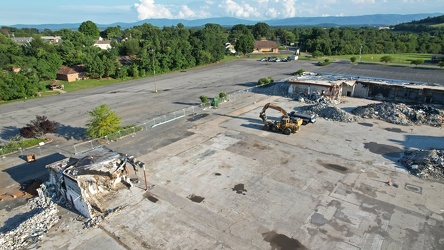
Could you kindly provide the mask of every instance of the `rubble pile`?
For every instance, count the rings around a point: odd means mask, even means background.
[[[394,124],[403,125],[428,125],[432,126],[439,127],[443,126],[444,118],[444,110],[439,109],[428,105],[414,105],[410,106],[405,104],[399,103],[381,103],[377,104],[372,104],[355,108],[352,113],[358,116],[365,118],[374,118],[383,120]]]
[[[318,103],[318,104],[302,107],[303,111],[313,114],[315,114],[328,120],[330,120],[342,122],[355,122],[359,120],[359,118],[341,109],[331,105],[323,103]]]
[[[341,102],[340,101],[330,98],[331,97],[321,95],[314,93],[307,95],[303,93],[297,93],[293,95],[293,99],[299,101],[299,102],[303,102],[309,104],[315,104],[319,103],[330,104],[338,104]]]
[[[399,161],[404,166],[408,169],[410,173],[417,176],[421,178],[429,178],[444,181],[444,150],[413,150],[405,151],[403,157]]]
[[[31,210],[31,216],[10,231],[4,233],[0,233],[0,249],[22,249],[31,244],[38,242],[43,235],[46,234],[51,227],[58,222],[59,218],[57,214],[57,205],[48,197],[44,194],[45,190],[45,185],[42,185],[41,188],[37,189],[39,196],[29,200],[28,204]]]

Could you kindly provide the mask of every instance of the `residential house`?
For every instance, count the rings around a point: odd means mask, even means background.
[[[71,82],[79,80],[83,80],[87,78],[86,76],[86,72],[85,68],[81,65],[78,65],[70,67],[64,66],[57,71],[57,75],[56,78],[57,80],[61,80],[69,82]]]
[[[277,42],[273,41],[265,40],[267,39],[262,39],[262,40],[254,42],[254,49],[253,53],[279,53],[278,46]]]
[[[93,45],[100,48],[104,50],[111,49],[111,40],[103,40],[102,36],[101,38],[100,36],[99,40],[94,41],[94,44]]]

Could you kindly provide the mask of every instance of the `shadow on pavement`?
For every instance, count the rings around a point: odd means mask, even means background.
[[[63,137],[67,140],[83,140],[86,132],[86,129],[81,127],[74,127],[67,125],[60,124],[57,130],[57,134]]]
[[[7,127],[3,127],[0,133],[0,138],[6,140],[7,140],[11,137],[18,134],[20,129],[14,126],[5,126]]]
[[[33,179],[40,179],[42,182],[45,181],[48,172],[45,166],[49,164],[66,158],[67,157],[59,153],[55,153],[50,155],[42,157],[43,158],[36,157],[36,161],[28,163],[27,162],[2,170],[2,172],[6,172],[16,182],[21,184],[28,180]]]

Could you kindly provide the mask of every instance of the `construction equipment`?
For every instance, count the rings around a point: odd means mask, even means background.
[[[278,106],[271,103],[267,103],[263,108],[259,116],[265,123],[263,129],[266,130],[270,130],[274,132],[280,131],[285,134],[287,135],[298,132],[303,122],[303,120],[299,118],[294,117],[294,118],[289,117],[288,113],[282,108]],[[267,119],[266,113],[265,113],[268,108],[274,109],[282,113],[283,114],[280,120],[281,121],[271,121]]]

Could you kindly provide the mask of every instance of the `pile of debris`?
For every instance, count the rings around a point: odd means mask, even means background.
[[[303,102],[309,104],[315,104],[319,103],[328,104],[339,104],[340,102],[341,101],[337,100],[331,98],[327,96],[321,95],[314,93],[307,95],[303,93],[297,93],[293,95],[293,99],[299,101],[299,102]]]
[[[302,107],[302,110],[309,113],[314,114],[328,120],[330,120],[342,122],[354,122],[359,121],[359,117],[357,117],[341,109],[331,105],[323,103],[318,103],[318,104]]]
[[[413,150],[405,151],[403,157],[399,161],[403,166],[407,168],[411,174],[415,175],[421,178],[427,178],[444,181],[444,150]]]
[[[444,110],[439,109],[428,105],[408,105],[400,103],[380,103],[376,104],[372,104],[355,108],[352,113],[358,116],[365,118],[374,118],[383,120],[394,124],[403,125],[428,125],[432,126],[439,127],[443,126],[444,118]]]
[[[46,234],[51,227],[58,222],[59,218],[57,214],[57,206],[45,193],[46,188],[44,184],[37,190],[39,196],[29,200],[28,204],[31,210],[31,216],[11,230],[4,233],[0,233],[0,249],[24,249],[28,245],[36,243],[40,241],[42,235]]]

